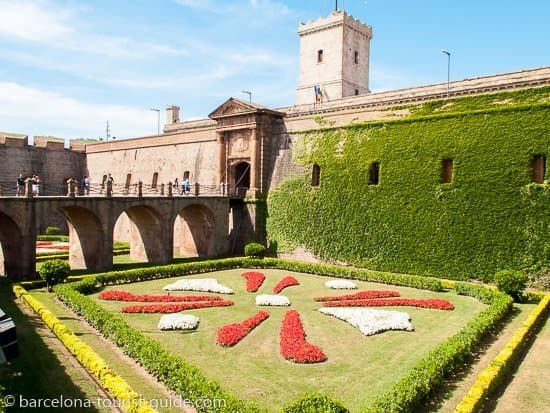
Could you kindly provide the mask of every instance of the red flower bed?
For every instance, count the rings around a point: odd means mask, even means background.
[[[343,307],[354,306],[358,307],[369,306],[408,306],[446,310],[454,310],[454,305],[448,301],[443,299],[423,299],[401,298],[389,298],[387,299],[372,299],[354,300],[332,301],[326,302],[322,305],[326,307]]]
[[[218,300],[216,301],[192,302],[179,303],[159,304],[138,305],[123,307],[121,312],[126,313],[175,313],[190,309],[198,309],[212,307],[217,307],[230,306],[234,304],[232,301],[227,300]]]
[[[36,244],[36,248],[44,248],[58,250],[64,250],[68,251],[69,249],[69,245],[67,244],[55,244],[51,241],[37,241]]]
[[[287,287],[295,285],[299,285],[299,284],[298,280],[294,277],[292,276],[288,276],[284,278],[273,288],[272,292],[276,294],[277,294]]]
[[[246,280],[246,290],[249,292],[256,292],[260,287],[263,283],[265,279],[265,275],[259,272],[247,272],[242,274],[242,275]]]
[[[218,329],[217,334],[217,344],[224,347],[230,347],[235,345],[251,332],[256,327],[269,317],[269,313],[260,310],[257,314],[250,318],[245,320],[241,323],[234,323],[225,325]]]
[[[361,291],[353,294],[349,294],[338,296],[329,296],[315,297],[314,300],[319,302],[332,301],[351,300],[370,299],[381,298],[394,297],[398,297],[401,295],[395,291],[385,291],[367,290],[365,291]]]
[[[282,356],[288,360],[297,363],[317,363],[325,361],[327,357],[320,348],[311,344],[306,341],[306,336],[297,310],[291,310],[286,312],[285,316],[282,323],[280,333],[280,351]]]
[[[129,292],[113,290],[101,292],[97,297],[104,300],[119,301],[151,302],[183,302],[206,301],[220,301],[224,299],[220,296],[192,295],[181,296],[159,295],[136,295]]]

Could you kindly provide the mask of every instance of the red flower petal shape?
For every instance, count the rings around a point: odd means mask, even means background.
[[[265,279],[265,275],[259,272],[247,272],[242,274],[242,275],[246,280],[246,290],[249,292],[256,292],[260,287],[263,283]]]
[[[354,300],[332,301],[324,302],[323,306],[328,307],[345,307],[384,306],[410,306],[424,308],[428,308],[444,310],[454,310],[454,305],[450,302],[443,299],[424,299],[402,298],[389,298],[387,299],[372,299]]]
[[[121,301],[150,302],[184,302],[207,301],[223,301],[223,298],[219,296],[195,295],[178,296],[176,295],[172,296],[167,294],[165,295],[138,295],[123,291],[111,290],[101,292],[97,297],[104,300]]]
[[[319,302],[332,301],[351,300],[370,299],[381,298],[394,297],[398,297],[401,295],[395,291],[385,291],[367,290],[365,291],[361,291],[353,294],[349,294],[338,296],[327,296],[315,297],[314,300]]]
[[[318,347],[311,344],[306,341],[306,336],[298,313],[295,309],[286,312],[285,316],[282,323],[280,333],[280,351],[282,356],[288,360],[297,363],[317,363],[325,361],[327,358],[323,351]]]
[[[212,307],[217,307],[230,306],[234,304],[232,301],[227,300],[218,300],[217,301],[191,302],[162,304],[157,304],[139,305],[123,307],[121,312],[126,313],[175,313],[190,309],[198,309]]]
[[[295,277],[291,276],[286,276],[273,288],[272,292],[276,294],[280,293],[281,291],[287,287],[295,285],[299,285],[298,281]]]
[[[230,347],[235,345],[245,337],[256,327],[269,317],[269,313],[260,310],[257,314],[250,318],[245,320],[241,323],[234,323],[225,325],[218,329],[217,334],[217,344],[224,347]]]

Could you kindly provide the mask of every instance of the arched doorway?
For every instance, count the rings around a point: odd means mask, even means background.
[[[213,212],[206,207],[194,204],[184,208],[176,217],[174,224],[174,248],[179,249],[179,256],[184,257],[204,257],[211,256],[213,247],[214,239],[213,235],[215,224],[215,218]]]
[[[0,213],[0,277],[8,277],[12,279],[16,279],[22,277],[22,263],[20,254],[22,246],[22,236],[21,231],[15,222],[7,215],[1,212]]]
[[[250,187],[250,164],[247,162],[239,162],[233,166],[233,179],[232,186],[234,189],[236,195],[242,194],[243,196]]]

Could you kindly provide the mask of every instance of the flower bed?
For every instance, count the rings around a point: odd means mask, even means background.
[[[216,343],[221,346],[226,347],[230,347],[235,345],[245,337],[256,327],[269,317],[269,313],[260,310],[257,314],[250,318],[245,320],[241,323],[234,323],[225,325],[218,329]]]
[[[295,277],[291,276],[286,276],[288,277],[284,277],[273,289],[272,292],[276,294],[280,293],[281,291],[287,287],[295,285],[299,285],[298,281]]]
[[[336,289],[356,289],[357,287],[355,283],[351,281],[347,280],[333,280],[325,282],[325,286],[329,288]]]
[[[224,299],[219,296],[181,296],[159,295],[138,295],[123,291],[111,290],[101,292],[98,296],[99,299],[114,301],[124,301],[147,302],[183,302],[206,301],[221,301]]]
[[[127,306],[122,308],[121,312],[126,313],[175,313],[190,309],[197,309],[213,307],[217,307],[232,306],[234,303],[228,300],[216,301],[192,302],[180,303],[158,304]]]
[[[207,278],[203,279],[187,279],[179,280],[175,282],[164,287],[163,289],[167,291],[196,291],[211,292],[225,294],[233,294],[233,290],[228,287],[218,283],[217,279],[211,278]]]
[[[169,314],[162,316],[158,324],[158,330],[195,330],[198,326],[199,322],[199,318],[196,316],[188,314]]]
[[[260,287],[263,283],[265,279],[265,275],[259,272],[247,272],[242,274],[242,275],[246,280],[246,290],[249,292],[256,292]]]
[[[326,307],[357,307],[372,306],[376,307],[383,306],[409,306],[445,310],[454,310],[454,305],[448,301],[443,299],[423,299],[401,298],[388,298],[386,299],[371,299],[353,300],[331,301],[325,302],[322,304]]]
[[[280,295],[269,295],[265,294],[256,296],[255,301],[256,305],[263,306],[290,306],[291,303],[288,297]]]
[[[306,341],[306,335],[301,322],[298,312],[295,310],[289,310],[286,313],[281,325],[280,334],[280,351],[282,356],[288,360],[297,363],[317,363],[325,361],[327,358],[323,351],[318,347],[311,344]]]
[[[346,322],[360,330],[362,334],[368,336],[389,330],[399,330],[414,331],[414,328],[410,321],[410,317],[407,313],[396,311],[376,310],[360,308],[329,308],[325,307],[318,310],[325,315],[331,315]]]
[[[338,296],[327,296],[315,297],[314,300],[319,302],[336,301],[352,300],[369,299],[381,298],[394,297],[398,297],[401,295],[395,291],[385,291],[367,290],[365,291],[361,291],[353,294],[349,294]]]

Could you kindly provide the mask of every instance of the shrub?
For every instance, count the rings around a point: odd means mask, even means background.
[[[283,409],[282,413],[349,413],[349,410],[344,407],[341,403],[321,394],[306,394],[305,396]]]
[[[494,280],[498,289],[503,292],[511,296],[517,302],[521,300],[525,288],[528,280],[527,276],[521,271],[517,270],[502,270],[495,273]]]
[[[258,258],[262,258],[265,256],[266,248],[262,245],[258,243],[250,243],[245,246],[245,256],[250,257]]]
[[[54,226],[50,226],[46,228],[45,233],[47,235],[62,235],[60,228]]]
[[[48,288],[58,283],[62,282],[69,276],[70,272],[70,267],[67,261],[57,259],[55,260],[50,260],[43,263],[39,271],[40,276],[47,284]]]

